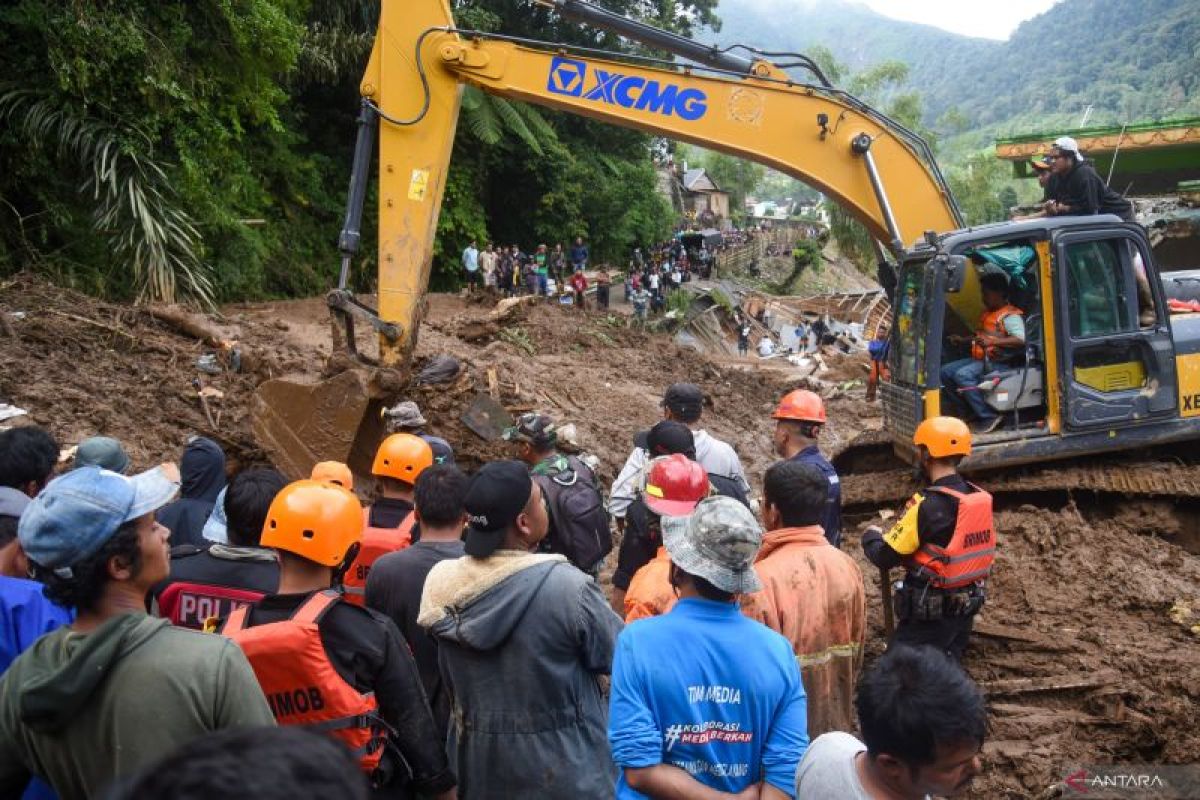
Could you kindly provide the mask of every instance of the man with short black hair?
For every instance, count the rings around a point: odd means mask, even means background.
[[[622,771],[616,788],[619,800],[647,797],[660,798],[728,797],[740,793],[772,800],[791,797],[796,767],[807,745],[805,695],[792,647],[782,636],[743,616],[738,605],[738,596],[762,589],[752,564],[761,544],[761,529],[748,508],[729,498],[713,497],[699,503],[689,518],[665,517],[663,535],[679,600],[669,613],[629,624],[619,638],[613,672],[609,737],[615,763]]]
[[[831,730],[850,730],[853,725],[853,685],[862,660],[866,629],[864,579],[854,559],[829,544],[820,525],[825,515],[829,488],[826,477],[815,465],[784,460],[770,467],[764,478],[763,518],[767,531],[754,568],[765,588],[742,599],[743,613],[785,636],[791,643],[806,687],[809,736],[816,736]]]
[[[563,554],[575,566],[594,577],[598,576],[600,566],[612,547],[610,521],[593,470],[579,458],[559,453],[557,449],[557,427],[549,416],[528,412],[521,416],[515,425],[502,432],[504,439],[513,443],[517,458],[529,466],[531,475],[541,488],[549,510],[550,530],[543,544],[545,551]]]
[[[421,540],[406,549],[384,555],[374,564],[366,585],[366,603],[368,607],[388,616],[393,620],[410,647],[439,730],[439,741],[445,741],[450,710],[450,703],[439,671],[437,643],[417,622],[424,583],[430,571],[439,562],[464,555],[462,536],[467,516],[463,504],[468,482],[466,476],[453,465],[435,465],[421,472],[415,486],[415,515],[421,527]]]
[[[36,774],[49,782],[62,800],[89,798],[115,779],[133,774],[145,765],[208,732],[227,728],[272,726],[273,718],[248,663],[233,642],[175,627],[144,614],[145,593],[168,574],[168,530],[155,522],[155,514],[179,489],[179,472],[168,464],[130,478],[91,466],[70,471],[49,484],[22,514],[18,535],[36,579],[45,584],[48,598],[76,611],[75,621],[44,636],[15,660],[0,680],[0,796],[9,797]]]
[[[668,387],[661,402],[664,419],[681,422],[693,431],[695,457],[712,479],[727,478],[737,482],[745,493],[749,493],[750,488],[738,455],[730,445],[712,436],[700,426],[705,397],[700,387],[691,383],[675,383]],[[638,486],[643,482],[645,468],[651,456],[639,442],[640,434],[635,439],[635,446],[611,487],[609,506],[610,513],[618,519],[618,525],[623,526],[627,510],[636,496]]]
[[[22,492],[30,497],[35,497],[50,480],[59,456],[59,448],[53,437],[44,429],[36,426],[19,426],[0,432],[0,487],[9,487]]]
[[[534,554],[549,527],[540,487],[521,462],[503,461],[486,464],[473,476],[463,502],[469,518],[463,557],[434,565],[425,582],[418,622],[438,639],[439,657],[452,707],[448,747],[458,776],[461,798],[604,798],[612,796],[612,766],[605,737],[607,710],[597,678],[610,673],[614,644],[622,623],[608,606],[597,584],[558,554]]]
[[[227,487],[223,502],[226,520],[227,544],[207,543],[202,546],[181,545],[171,549],[171,577],[152,591],[154,612],[177,625],[201,630],[211,621],[226,618],[237,606],[258,602],[264,595],[276,592],[279,581],[279,567],[274,551],[260,546],[260,539],[271,503],[288,482],[282,474],[272,469],[252,469],[238,474]]]
[[[954,797],[962,794],[982,768],[979,757],[987,732],[987,714],[983,695],[959,665],[931,646],[893,645],[868,669],[859,682],[857,693],[857,714],[863,742],[847,732],[831,732],[814,739],[798,768],[795,787],[797,797],[848,800],[925,800],[930,797]]]

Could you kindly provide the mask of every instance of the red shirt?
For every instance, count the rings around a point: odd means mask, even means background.
[[[570,282],[573,289],[577,292],[583,292],[589,286],[586,278],[582,272],[577,272],[572,277]]]

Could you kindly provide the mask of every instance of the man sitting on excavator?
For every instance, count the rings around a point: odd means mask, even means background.
[[[971,357],[957,360],[944,364],[941,369],[941,383],[949,402],[947,408],[965,419],[967,408],[977,420],[974,429],[976,433],[990,433],[998,427],[1002,418],[986,401],[978,386],[984,374],[995,366],[1009,363],[1019,357],[1025,345],[1025,326],[1021,309],[1009,303],[1008,279],[1004,274],[992,272],[982,275],[980,279],[982,297],[985,307],[979,327],[971,341]],[[948,338],[952,343],[965,341],[966,337],[952,335]]]

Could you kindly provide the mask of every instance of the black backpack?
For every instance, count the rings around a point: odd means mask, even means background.
[[[613,545],[609,517],[592,471],[577,458],[568,457],[566,468],[552,475],[536,475],[532,477],[541,486],[549,507],[550,529],[547,539],[550,552],[564,555],[575,566],[586,572],[592,570],[611,550]]]

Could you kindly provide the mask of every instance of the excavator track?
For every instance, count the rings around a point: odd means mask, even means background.
[[[1052,492],[1110,494],[1130,498],[1200,498],[1200,465],[1169,461],[1136,461],[1104,462],[1095,463],[1065,463],[1055,466],[982,473],[971,476],[994,495]],[[841,479],[843,506],[849,513],[869,512],[882,508],[892,508],[908,499],[918,487],[910,467],[876,472],[843,475]]]

